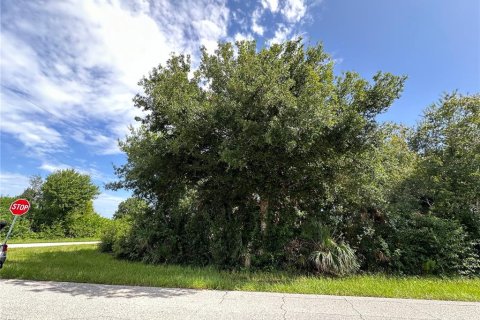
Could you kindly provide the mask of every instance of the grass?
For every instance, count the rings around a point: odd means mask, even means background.
[[[10,239],[7,244],[14,244],[35,243],[43,243],[68,242],[73,242],[94,241],[98,241],[101,239],[97,238],[58,238],[54,239]],[[4,238],[0,240],[3,242]]]
[[[457,278],[453,279],[402,277],[389,277],[381,275],[364,275],[338,278],[313,277],[293,275],[282,272],[235,272],[219,271],[213,268],[201,268],[170,265],[149,265],[138,262],[131,262],[114,259],[111,255],[98,252],[96,245],[36,248],[18,248],[9,250],[7,260],[0,272],[0,279],[21,279],[63,281],[89,283],[187,288],[295,293],[403,298],[471,301],[480,301],[480,278],[470,279]]]

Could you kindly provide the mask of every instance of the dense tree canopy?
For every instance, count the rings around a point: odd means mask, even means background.
[[[81,208],[86,208],[91,201],[99,194],[99,189],[91,182],[91,178],[87,175],[83,175],[72,169],[67,169],[55,172],[47,177],[41,188],[42,196],[41,206],[44,214],[38,219],[47,225],[50,225],[56,221],[63,221],[68,218],[68,215]]]
[[[353,71],[335,75],[333,62],[320,46],[305,47],[300,39],[258,50],[254,42],[222,43],[212,55],[203,50],[198,69],[192,70],[189,57],[173,55],[165,66],[154,68],[149,76],[139,81],[144,91],[134,98],[135,107],[145,110],[139,129],[134,129],[120,145],[128,157],[127,163],[115,169],[120,180],[110,187],[132,189],[136,197],[147,201],[142,210],[130,210],[128,227],[116,226],[105,239],[105,250],[113,250],[117,256],[144,261],[218,265],[224,267],[281,267],[333,275],[341,275],[361,270],[419,274],[475,274],[480,272],[479,175],[480,134],[479,96],[448,95],[428,110],[416,129],[377,121],[376,116],[383,112],[400,96],[406,77],[379,72],[369,82]]]
[[[432,212],[439,217],[458,220],[473,234],[480,240],[480,95],[474,95],[465,97],[454,94],[443,97],[441,101],[427,109],[412,141],[413,148],[421,155],[422,163],[418,169],[417,182],[417,195],[424,211]]]
[[[156,207],[156,212],[143,227],[149,230],[145,251],[159,246],[154,242],[170,233],[178,235],[175,241],[163,240],[163,247],[149,254],[153,260],[163,261],[172,260],[167,252],[181,252],[176,260],[185,261],[190,258],[203,263],[213,262],[223,265],[250,264],[252,256],[261,262],[273,258],[299,234],[302,225],[325,218],[326,213],[337,211],[343,199],[337,187],[348,180],[348,173],[362,166],[362,160],[381,140],[375,116],[387,109],[400,94],[405,78],[378,72],[370,83],[351,71],[335,77],[332,62],[321,46],[305,48],[299,39],[257,51],[255,42],[240,42],[235,49],[230,43],[220,45],[213,55],[204,50],[200,65],[190,78],[191,68],[188,56],[173,56],[166,65],[154,69],[149,76],[141,81],[145,94],[135,97],[135,105],[147,112],[139,129],[133,131],[121,146],[128,156],[128,163],[116,170],[122,180],[115,186],[129,188]],[[189,237],[189,228],[202,230],[194,234],[193,247],[177,238]],[[162,224],[163,231],[152,226]]]

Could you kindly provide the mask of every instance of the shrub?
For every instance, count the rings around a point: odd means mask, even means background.
[[[104,233],[108,226],[111,222],[108,218],[102,217],[96,213],[91,214],[76,215],[71,218],[68,225],[68,236],[73,238],[78,237],[99,237]]]
[[[285,255],[288,266],[297,269],[306,269],[317,274],[322,274],[334,276],[342,276],[354,273],[358,270],[360,265],[353,249],[346,243],[342,240],[335,240],[332,236],[329,229],[317,222],[304,224],[301,238],[290,241],[285,248]]]
[[[322,226],[318,226],[316,239],[312,242],[313,250],[309,256],[309,260],[315,272],[331,275],[340,276],[353,273],[359,269],[359,265],[353,249],[347,244],[343,242],[338,243],[332,238],[328,229]]]
[[[315,271],[321,273],[333,275],[343,275],[356,272],[359,268],[359,265],[354,250],[349,247],[348,244],[342,243],[338,244],[329,238],[326,242],[319,245],[318,249],[312,252],[309,259],[313,264]]]
[[[428,274],[441,275],[464,274],[474,274],[479,272],[478,261],[472,242],[468,240],[467,234],[458,222],[451,220],[443,219],[430,215],[416,214],[408,218],[400,218],[396,220],[395,232],[391,246],[393,252],[391,265],[394,271],[404,274]]]
[[[111,221],[102,234],[101,239],[100,250],[103,252],[107,252],[114,253],[115,256],[124,256],[124,248],[123,244],[127,235],[128,235],[131,225],[127,219],[120,218]]]
[[[62,223],[57,221],[58,222],[56,222],[49,226],[45,225],[41,225],[38,232],[35,232],[36,237],[40,239],[50,239],[63,238],[66,236],[65,233],[65,229]]]

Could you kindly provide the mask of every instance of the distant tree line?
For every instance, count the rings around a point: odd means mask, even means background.
[[[109,219],[102,217],[95,212],[93,206],[93,200],[99,193],[98,187],[93,184],[89,176],[80,173],[72,169],[58,170],[46,177],[45,181],[39,176],[33,176],[30,180],[30,185],[19,197],[2,197],[0,201],[0,220],[12,221],[13,217],[9,211],[10,204],[17,198],[26,198],[31,204],[31,210],[17,221],[12,234],[14,238],[43,238],[48,239],[69,237],[73,238],[82,237],[99,237],[110,223]],[[7,230],[3,230],[1,234],[2,240]]]

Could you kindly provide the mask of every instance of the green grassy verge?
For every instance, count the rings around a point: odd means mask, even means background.
[[[8,244],[16,244],[37,243],[46,243],[65,242],[73,242],[94,241],[98,241],[101,239],[95,238],[57,238],[55,239],[12,239],[8,241]],[[4,239],[0,240],[3,242]]]
[[[403,277],[389,277],[378,275],[369,275],[355,276],[337,279],[318,277],[296,276],[281,272],[233,272],[219,271],[212,268],[199,268],[169,265],[147,265],[142,263],[117,260],[107,254],[100,253],[94,245],[36,248],[18,248],[9,250],[8,259],[0,273],[0,278],[5,279],[13,278],[22,279],[79,282],[105,284],[114,284],[209,289],[256,291],[314,294],[343,295],[426,299],[475,301],[480,301],[480,278],[472,279],[450,279]]]

